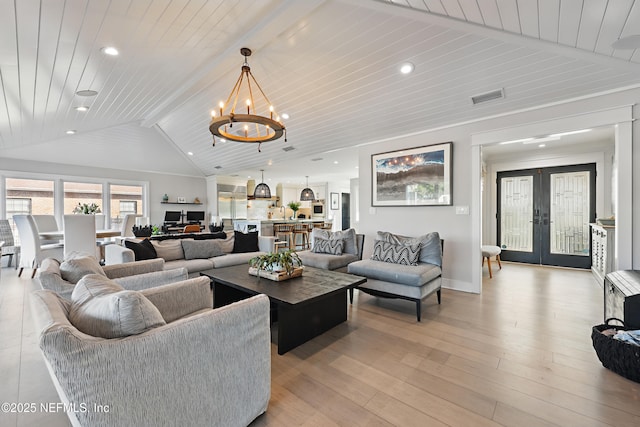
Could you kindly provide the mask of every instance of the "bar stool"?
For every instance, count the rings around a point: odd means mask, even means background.
[[[310,245],[309,244],[309,224],[304,223],[300,224],[294,224],[293,229],[293,243],[295,249],[299,246],[303,249],[309,249]],[[299,245],[297,244],[298,236],[301,236],[301,244]]]
[[[322,224],[321,228],[325,230],[331,230],[332,228],[332,223],[331,223],[326,222]]]
[[[274,224],[274,235],[278,243],[277,247],[279,248],[284,247],[287,249],[292,249],[292,243],[294,243],[293,238],[293,225],[289,224]],[[280,242],[286,242],[286,244],[279,243]],[[284,240],[281,239],[284,238]]]

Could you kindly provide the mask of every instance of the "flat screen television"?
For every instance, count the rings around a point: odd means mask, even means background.
[[[180,211],[165,211],[165,215],[164,220],[165,223],[177,223],[181,221],[182,212]]]
[[[186,221],[189,222],[199,222],[197,223],[204,221],[205,217],[205,212],[203,211],[187,211],[186,217]]]

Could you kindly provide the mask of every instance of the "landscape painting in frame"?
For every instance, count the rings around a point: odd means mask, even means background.
[[[372,206],[444,206],[452,204],[451,190],[452,152],[452,142],[438,144],[372,155]]]

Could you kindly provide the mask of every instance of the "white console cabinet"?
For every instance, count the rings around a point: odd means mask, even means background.
[[[592,272],[595,278],[602,287],[606,274],[615,271],[615,226],[602,226],[598,224],[591,224],[592,254]]]

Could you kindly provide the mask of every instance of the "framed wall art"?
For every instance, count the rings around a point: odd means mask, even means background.
[[[372,155],[372,206],[447,206],[452,205],[452,142],[446,142],[437,144],[377,154]]]
[[[332,193],[334,192],[330,193],[330,206],[332,210],[338,210],[339,208],[339,194],[337,193]]]

